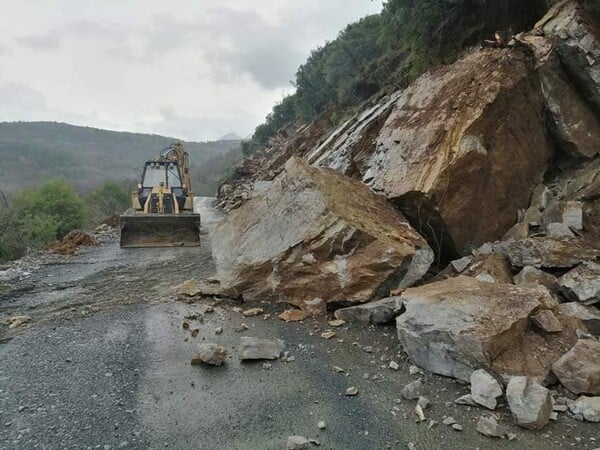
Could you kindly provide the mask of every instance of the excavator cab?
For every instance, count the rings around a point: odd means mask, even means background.
[[[120,216],[121,236],[121,247],[144,247],[187,246],[200,245],[200,214],[193,214],[193,195],[190,189],[189,164],[188,155],[180,144],[175,144],[162,150],[159,157],[145,163],[141,179],[137,191],[132,192],[132,208],[136,212]]]

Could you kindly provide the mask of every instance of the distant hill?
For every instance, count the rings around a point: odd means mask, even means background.
[[[9,193],[13,193],[23,188],[37,186],[43,179],[62,175],[79,190],[83,192],[94,189],[106,181],[137,178],[144,161],[157,155],[159,150],[180,140],[190,154],[194,192],[203,195],[213,195],[219,178],[242,156],[238,140],[229,140],[210,142],[186,142],[175,138],[156,135],[111,131],[52,122],[2,122],[0,126],[0,190]]]
[[[239,141],[243,138],[235,133],[229,133],[219,138],[218,141]]]

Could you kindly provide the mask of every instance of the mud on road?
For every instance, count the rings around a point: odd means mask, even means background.
[[[286,324],[275,316],[286,306],[260,304],[266,314],[247,318],[232,309],[244,305],[210,300],[191,304],[176,301],[174,287],[189,278],[210,276],[214,269],[206,234],[199,248],[120,249],[115,235],[96,247],[84,248],[74,257],[46,255],[23,261],[21,268],[32,273],[11,283],[13,289],[0,299],[0,318],[26,314],[32,321],[11,330],[4,325],[0,331],[0,449],[114,449],[118,448],[233,449],[283,449],[289,435],[301,435],[319,440],[322,449],[406,449],[411,442],[419,449],[480,448],[598,448],[597,425],[581,423],[564,414],[538,434],[511,427],[517,438],[513,441],[488,439],[474,430],[482,409],[453,404],[453,400],[468,392],[468,387],[444,378],[425,374],[409,375],[409,364],[397,343],[394,327],[366,328],[350,325],[335,329],[336,336],[326,341],[320,333],[329,328],[325,319]],[[241,363],[236,356],[241,335],[283,339],[294,362]],[[230,352],[223,367],[209,368],[190,365],[190,358],[199,342],[217,342]],[[414,379],[423,379],[424,393],[433,403],[425,412],[428,420],[417,424],[413,402],[399,398],[402,387]],[[219,216],[205,202],[203,216],[207,230]],[[451,415],[464,429],[457,432],[440,422]],[[502,423],[511,424],[506,406],[497,411]],[[344,392],[351,386],[358,387],[358,396],[346,397]],[[392,359],[400,365],[398,371],[388,368]],[[327,425],[324,430],[317,428],[321,420]],[[217,327],[223,327],[223,334],[214,334]],[[189,332],[198,329],[196,338]]]

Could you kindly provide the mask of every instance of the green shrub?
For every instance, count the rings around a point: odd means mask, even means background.
[[[38,188],[23,191],[17,195],[14,206],[17,222],[21,233],[27,246],[38,248],[52,240],[62,238],[71,230],[83,227],[86,222],[87,212],[84,202],[69,184],[62,178],[54,178],[47,181]]]
[[[133,188],[132,183],[118,183],[109,181],[86,196],[86,202],[90,215],[90,219],[93,224],[98,224],[104,220],[112,217],[123,212],[130,207],[130,192]]]

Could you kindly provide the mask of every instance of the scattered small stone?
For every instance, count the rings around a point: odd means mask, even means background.
[[[286,363],[295,361],[295,357],[289,354],[291,353],[287,352],[284,352],[283,356],[281,358],[282,361]]]
[[[272,364],[270,363],[263,363],[262,366],[263,369],[266,370],[271,370],[272,368]]]
[[[574,402],[569,407],[571,411],[576,417],[579,416],[585,420],[591,422],[600,422],[600,397],[593,397],[581,396]]]
[[[334,371],[334,372],[339,373],[346,373],[345,369],[342,368],[337,366],[332,366],[332,367]]]
[[[501,438],[507,435],[507,430],[503,427],[498,424],[497,419],[493,416],[482,416],[478,418],[477,427],[477,431],[482,434],[489,437]]]
[[[462,431],[463,429],[463,428],[460,424],[456,423],[452,425],[452,429],[456,431]]]
[[[443,424],[447,426],[452,426],[450,425],[456,424],[456,420],[451,416],[447,416],[449,417],[444,418],[442,422]]]
[[[472,399],[471,394],[466,394],[454,400],[454,403],[462,405],[475,406],[479,405]]]
[[[417,406],[418,405],[424,410],[428,408],[431,404],[430,400],[428,398],[421,396],[420,396],[417,402]]]
[[[548,310],[542,310],[536,314],[531,317],[532,323],[540,329],[548,333],[559,333],[563,331],[563,327],[561,323],[557,318],[552,311]]]
[[[328,321],[329,326],[336,327],[340,327],[346,324],[347,323],[345,320],[339,319],[334,320]]]
[[[209,305],[204,308],[204,313],[211,314],[209,313],[214,313],[215,310],[213,306]]]
[[[497,401],[496,398],[501,396],[503,392],[501,386],[496,379],[483,369],[480,369],[473,372],[470,377],[471,387],[471,397],[473,401],[491,410],[495,409],[497,405]]]
[[[371,376],[367,373],[364,373],[362,377],[363,379],[368,380],[370,377]]]
[[[415,407],[414,411],[418,418],[418,422],[419,420],[421,422],[426,420],[423,409],[421,406],[422,405],[417,404]]]
[[[256,316],[261,314],[265,312],[264,311],[262,308],[254,307],[256,308],[251,308],[243,311],[242,314],[247,317]]]
[[[495,278],[490,274],[486,272],[483,272],[479,274],[474,278],[476,279],[483,282],[494,283],[496,282]]]
[[[345,393],[346,396],[354,396],[358,394],[358,388],[354,386],[352,386],[347,389]]]
[[[416,444],[412,442],[410,442],[407,444],[408,450],[417,450]]]
[[[237,313],[240,314],[244,311],[243,310],[241,307],[234,307],[233,306],[232,311]]]
[[[401,392],[402,397],[408,400],[413,400],[417,399],[421,396],[423,383],[419,380],[415,380],[404,387]]]
[[[273,340],[250,337],[241,337],[240,343],[239,360],[272,359],[270,360],[279,358],[285,347],[285,343],[281,340],[275,339]]]
[[[336,333],[330,330],[329,330],[322,333],[321,332],[321,337],[328,340],[329,339],[333,338],[336,334]]]
[[[248,325],[247,325],[244,323],[243,323],[238,327],[233,330],[237,332],[242,332],[249,329]]]
[[[460,273],[464,271],[472,261],[473,257],[469,255],[459,259],[451,261],[451,263],[450,263],[456,272]]]
[[[430,420],[427,427],[429,428],[427,429],[431,429],[438,424],[438,422],[434,420]]]
[[[302,310],[298,309],[287,309],[277,316],[282,320],[286,322],[296,322],[304,320],[308,317],[308,313]]]
[[[387,366],[391,369],[395,370],[399,370],[399,366],[400,367],[398,363],[394,361],[390,361],[389,365]]]
[[[223,328],[221,327],[217,327],[217,329],[216,327],[214,331],[215,333],[216,334],[222,334],[223,332]]]
[[[195,338],[196,337],[197,337],[199,333],[199,329],[196,328],[196,329],[191,330],[191,337]]]
[[[416,366],[415,365],[411,365],[409,368],[409,374],[412,375],[416,375],[422,373],[420,369]]]
[[[373,351],[373,347],[371,346],[364,346],[363,349],[364,352],[368,353],[372,353]]]
[[[16,328],[30,321],[32,317],[28,316],[14,316],[7,320],[11,324],[7,327],[9,328]]]
[[[287,440],[286,446],[286,450],[305,450],[311,448],[311,443],[306,437],[300,436],[290,436]]]
[[[202,364],[206,364],[218,366],[222,365],[226,358],[227,354],[227,350],[223,347],[217,344],[213,343],[205,343],[198,346],[198,351],[191,361],[191,364],[195,365]]]
[[[554,404],[553,407],[553,411],[558,412],[567,412],[568,410],[568,406],[565,404]]]
[[[324,429],[326,428],[326,424],[325,421],[319,421],[317,425],[319,429]]]

